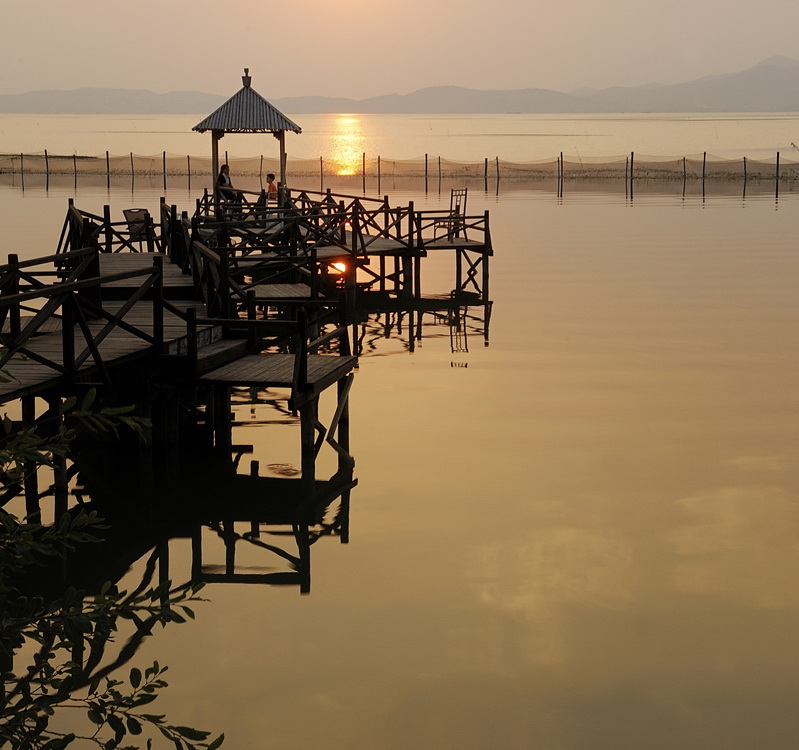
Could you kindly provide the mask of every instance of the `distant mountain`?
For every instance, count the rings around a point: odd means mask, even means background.
[[[453,86],[441,86],[421,89],[406,95],[388,95],[361,100],[319,97],[295,97],[272,100],[275,106],[282,110],[293,114],[350,112],[365,113],[427,113],[432,114],[455,113],[467,114],[482,113],[575,113],[586,112],[585,98],[544,89],[494,90],[479,90]],[[615,111],[613,103],[596,103],[592,111],[607,112]]]
[[[715,112],[736,111],[745,112],[768,111],[799,111],[799,61],[783,57],[771,57],[749,69],[734,74],[710,76],[675,85],[652,87],[613,87],[585,94],[585,102],[594,102],[598,107],[617,106],[621,112]]]
[[[480,90],[454,86],[442,86],[421,89],[406,95],[386,95],[361,100],[312,96],[275,99],[271,102],[282,111],[293,114],[350,112],[359,113],[425,113],[434,114],[523,113],[542,114],[565,113],[716,112],[799,111],[799,61],[783,57],[771,57],[749,69],[731,74],[710,76],[674,85],[650,84],[638,87],[584,88],[567,93],[535,88],[512,90]],[[109,114],[159,114],[210,113],[228,97],[198,92],[181,91],[159,94],[144,90],[102,89],[85,88],[72,91],[43,91],[12,95],[0,95],[0,113]]]
[[[191,91],[176,91],[160,94],[147,90],[110,89],[102,88],[82,88],[68,91],[59,90],[31,92],[11,95],[0,95],[0,113],[69,114],[165,114],[210,113],[227,99],[223,96]]]

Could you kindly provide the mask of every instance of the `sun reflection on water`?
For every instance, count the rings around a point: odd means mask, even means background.
[[[365,140],[361,121],[358,116],[349,114],[342,114],[334,121],[329,157],[332,162],[335,174],[341,176],[355,175],[360,170],[365,149]]]

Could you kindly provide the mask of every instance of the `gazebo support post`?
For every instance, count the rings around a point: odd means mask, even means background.
[[[218,200],[216,180],[220,170],[219,157],[219,140],[224,137],[224,131],[220,130],[212,130],[212,169],[213,191],[215,203]]]
[[[275,134],[278,137],[280,150],[280,183],[284,188],[286,185],[286,169],[287,159],[285,147],[285,131],[279,131]]]

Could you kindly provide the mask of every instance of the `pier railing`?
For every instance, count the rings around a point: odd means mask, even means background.
[[[129,216],[121,221],[112,221],[109,206],[105,206],[103,216],[77,209],[71,198],[57,248],[57,253],[63,253],[87,247],[97,247],[102,252],[110,253],[127,252],[161,252],[163,245],[163,238],[157,233],[152,217],[146,209],[127,209]]]
[[[134,270],[103,276],[89,276],[85,273],[96,269],[96,249],[35,259],[24,263],[12,262],[0,267],[0,319],[4,323],[0,340],[4,348],[0,354],[0,368],[4,368],[13,358],[24,358],[61,374],[72,377],[91,359],[103,378],[108,380],[107,371],[99,346],[114,329],[120,329],[158,349],[163,345],[162,258],[155,256],[152,268]],[[120,307],[112,313],[103,308],[99,301],[99,291],[102,284],[118,282],[141,276],[141,284]],[[148,330],[125,321],[125,316],[144,295],[151,295],[153,308],[152,325]],[[41,275],[52,276],[53,271],[33,270],[35,266],[76,259],[83,259],[72,270],[67,280],[46,285],[41,283]],[[39,334],[60,331],[61,346],[58,350],[36,346]],[[82,344],[77,341],[76,332],[82,337]]]

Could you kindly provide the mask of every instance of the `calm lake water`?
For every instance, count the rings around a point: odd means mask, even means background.
[[[738,114],[606,115],[352,115],[342,114],[294,115],[288,114],[303,130],[302,135],[288,134],[285,141],[289,158],[314,159],[320,156],[333,157],[341,152],[396,159],[417,159],[427,154],[455,160],[481,161],[485,158],[522,162],[555,159],[561,151],[567,159],[604,157],[630,154],[683,157],[705,153],[724,158],[771,159],[779,150],[785,159],[798,155],[799,117],[796,113]],[[0,115],[0,153],[36,153],[93,155],[112,154],[170,154],[209,155],[210,135],[191,132],[191,128],[204,118],[206,114],[154,116]],[[226,135],[219,148],[234,158],[276,154],[276,142],[271,135]]]
[[[799,196],[767,188],[738,195],[739,186],[683,196],[671,186],[651,186],[629,199],[623,187],[603,190],[568,185],[562,198],[546,185],[509,184],[486,192],[470,187],[468,213],[490,210],[495,253],[491,278],[494,307],[489,348],[477,334],[453,354],[447,326],[434,327],[412,355],[396,337],[382,340],[360,363],[351,399],[352,445],[359,485],[352,494],[351,542],[324,540],[313,546],[312,592],[244,585],[210,585],[195,622],[169,627],[148,640],[139,659],[170,664],[170,687],[155,706],[178,722],[226,734],[229,748],[361,750],[484,750],[488,748],[568,750],[743,750],[792,747],[799,732],[799,589],[799,389],[799,294]],[[86,210],[156,205],[163,190],[139,180],[134,188],[66,184],[22,189],[0,178],[0,214],[9,252],[40,256],[53,250],[69,197]],[[260,464],[298,462],[296,425],[242,425],[235,443],[252,443]],[[390,193],[394,201],[439,208],[449,197],[409,185]],[[427,290],[447,292],[454,269],[444,260],[430,266],[423,281]],[[799,133],[774,135],[770,119],[750,148],[775,149]],[[188,577],[189,541],[173,546],[173,578]],[[626,118],[623,133],[607,124],[619,142],[649,129],[649,118]],[[167,200],[189,210],[194,196],[183,186],[168,189]],[[483,142],[456,134],[451,139],[466,146],[450,158],[470,158]],[[104,132],[94,131],[95,153],[108,148]],[[452,117],[454,133],[472,128],[472,121]],[[521,117],[489,119],[516,130]],[[267,406],[240,418],[266,419]]]

